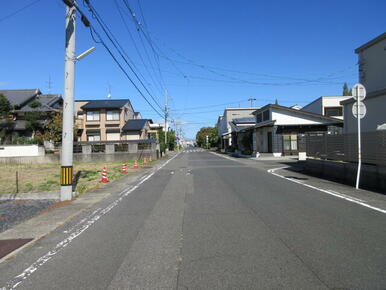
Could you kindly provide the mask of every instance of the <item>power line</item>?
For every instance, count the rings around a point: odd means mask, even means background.
[[[135,88],[145,100],[157,114],[161,117],[163,117],[164,116],[160,113],[158,111],[148,100],[140,90],[134,82],[130,77],[122,66],[116,58],[103,40],[100,36],[98,32],[91,26],[90,29],[97,35],[99,39],[99,43],[101,43],[105,48],[116,63],[122,71],[132,84]]]
[[[146,49],[144,45],[143,40],[141,36],[141,31],[153,52],[155,63],[157,66],[161,82],[164,84],[162,74],[160,69],[159,56],[154,47],[153,42],[149,34],[143,29],[142,25],[136,16],[135,12],[133,10],[130,6],[127,0],[122,0],[124,4],[128,10],[130,15],[132,18],[134,23],[137,28],[137,31],[139,35],[139,37],[144,48],[146,55],[148,56],[149,62],[152,67],[152,62],[151,62]],[[161,85],[161,88],[164,89],[164,86]],[[154,67],[153,70],[155,71]]]
[[[0,22],[1,22],[12,17],[17,14],[28,8],[41,1],[42,0],[36,0],[32,2],[11,13],[1,18],[0,17]]]
[[[86,1],[87,6],[88,6],[90,11],[101,27],[110,41],[128,66],[137,79],[149,95],[160,109],[162,110],[162,108],[155,98],[153,96],[149,91],[138,75],[130,64],[126,58],[127,56],[128,60],[129,59],[127,55],[111,31],[95,9],[91,4],[89,1]],[[126,55],[126,57],[122,54],[121,49]],[[94,31],[95,33],[95,28]]]
[[[237,80],[244,81],[243,79],[231,77],[224,74],[218,73],[212,70],[218,70],[232,72],[242,74],[254,75],[267,78],[282,79],[289,79],[307,82],[322,82],[325,80],[329,80],[333,74],[330,74],[326,77],[322,77],[315,79],[295,78],[297,77],[284,76],[261,73],[246,72],[235,70],[228,69],[214,66],[210,66],[198,63],[176,51],[176,50],[166,45],[165,43],[161,42],[162,44],[175,54],[186,61],[173,60],[182,64],[187,64],[195,66],[221,76]],[[355,66],[351,66],[348,68],[344,69],[337,72],[338,73],[345,71]],[[335,79],[337,78],[332,78]]]
[[[148,32],[145,32],[140,22],[137,18],[135,13],[131,7],[130,6],[127,0],[123,0],[124,3],[129,12],[130,16],[131,16],[136,27],[138,32],[142,32],[149,45],[152,49],[154,54],[158,56],[159,56],[160,53],[164,58],[168,60],[176,70],[178,72],[186,79],[186,75],[177,67],[173,61],[167,57],[166,56],[159,47],[151,38]],[[158,52],[159,53],[156,52],[155,47],[157,48]]]
[[[88,25],[87,25],[90,29],[91,36],[96,43],[98,43],[102,44],[107,51],[126,77],[131,83],[139,93],[155,112],[161,117],[163,117],[163,116],[151,103],[142,92],[135,83],[118,60],[100,35],[96,30],[92,24],[87,21],[88,23]],[[81,15],[83,20],[83,17],[87,19],[85,15],[80,8],[76,5],[75,7]],[[98,38],[98,40],[96,39],[95,38],[94,33]],[[90,1],[86,1],[87,4]]]
[[[149,70],[147,65],[146,65],[141,53],[140,52],[138,47],[130,30],[124,18],[122,13],[121,8],[118,4],[117,0],[114,0],[115,5],[122,21],[126,30],[128,33],[130,38],[139,57],[141,61],[143,66],[147,72],[151,80],[155,86],[155,88],[159,90],[159,89],[157,86],[157,84]],[[162,89],[161,87],[161,95],[163,94]]]
[[[143,21],[145,29],[146,29],[148,28],[144,15],[142,7],[141,2],[140,0],[137,0],[139,8]]]
[[[190,107],[182,109],[176,109],[171,111],[181,111],[188,110],[203,109],[213,107],[219,106],[223,106],[233,104],[237,104],[242,102],[246,102],[248,100],[244,99],[240,99],[242,100],[232,102],[217,104],[213,104],[204,106],[194,107]]]

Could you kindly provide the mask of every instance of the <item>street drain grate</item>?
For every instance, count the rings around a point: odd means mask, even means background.
[[[12,252],[20,247],[33,240],[32,238],[27,238],[29,239],[16,239],[0,240],[0,259]]]

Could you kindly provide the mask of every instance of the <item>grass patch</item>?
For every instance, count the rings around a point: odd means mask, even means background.
[[[19,184],[19,192],[27,193],[38,192],[56,192],[60,190],[60,164],[31,164],[19,165],[0,165],[0,169],[2,173],[0,176],[0,194],[12,193],[16,193],[16,172],[18,172]],[[80,194],[105,185],[100,182],[102,169],[106,167],[108,179],[112,181],[125,175],[121,173],[121,162],[102,162],[84,163],[78,162],[74,164],[74,173],[81,171],[76,190]],[[126,161],[127,171],[130,173],[136,170],[132,169],[133,161]]]

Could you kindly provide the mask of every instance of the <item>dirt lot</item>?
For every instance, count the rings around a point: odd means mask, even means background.
[[[60,164],[29,164],[27,165],[0,165],[0,194],[9,193],[16,193],[16,172],[18,175],[18,183],[19,193],[60,191]],[[108,179],[111,181],[125,175],[121,173],[121,162],[102,162],[98,163],[74,163],[74,174],[81,171],[80,176],[76,190],[80,194],[93,189],[103,186],[103,183],[100,182],[102,168],[106,167]],[[130,173],[136,170],[132,168],[132,161],[127,161],[127,171]]]

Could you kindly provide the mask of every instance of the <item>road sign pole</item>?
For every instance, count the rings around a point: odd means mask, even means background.
[[[356,103],[357,105],[357,119],[358,137],[358,165],[356,181],[356,189],[359,189],[360,176],[361,168],[361,162],[362,164],[361,155],[361,123],[360,108],[360,104],[359,97]],[[357,95],[359,95],[359,87],[354,88],[357,90]]]
[[[366,95],[366,91],[365,87],[361,84],[355,84],[352,90],[354,99],[357,101],[353,104],[352,111],[355,118],[357,118],[358,140],[358,151],[357,155],[358,159],[358,165],[356,181],[356,189],[359,189],[362,160],[361,151],[361,118],[364,118],[366,114],[366,108],[365,104],[361,102],[365,99]]]

